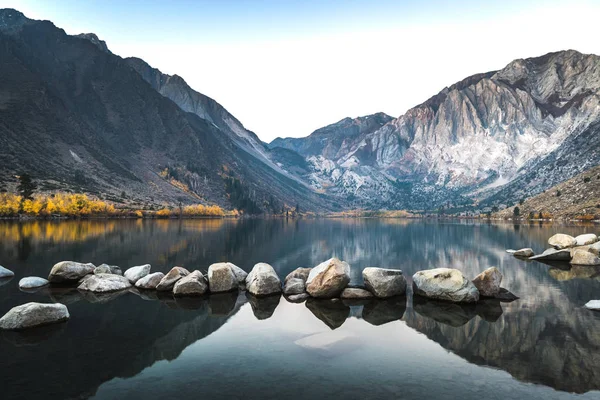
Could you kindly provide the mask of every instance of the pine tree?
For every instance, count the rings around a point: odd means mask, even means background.
[[[37,185],[33,182],[29,174],[25,173],[18,176],[18,182],[17,190],[20,196],[22,196],[23,200],[33,200],[33,192],[37,189]]]

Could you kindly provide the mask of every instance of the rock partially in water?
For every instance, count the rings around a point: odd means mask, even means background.
[[[87,275],[92,274],[95,268],[95,265],[91,263],[82,263],[70,261],[63,261],[54,265],[50,272],[48,279],[51,283],[66,283],[70,282],[73,283],[78,281]]]
[[[173,288],[173,294],[176,296],[201,296],[208,292],[208,285],[202,273],[196,270],[176,282]]]
[[[301,303],[305,301],[310,298],[310,295],[307,293],[303,293],[299,294],[291,295],[285,297],[288,302],[295,303]]]
[[[156,289],[157,286],[164,277],[165,275],[161,272],[156,272],[147,275],[140,279],[135,283],[135,287],[139,289],[145,289],[149,290]]]
[[[588,251],[596,255],[600,255],[600,242],[597,242],[589,246],[589,248]]]
[[[585,308],[596,311],[600,311],[600,300],[592,300],[590,301],[584,305]]]
[[[519,299],[519,297],[514,294],[506,289],[504,288],[500,288],[498,293],[493,298],[497,299],[502,302],[511,302]]]
[[[306,290],[312,297],[321,298],[333,298],[338,297],[350,281],[350,266],[346,263],[336,258],[332,258],[313,268],[310,272],[306,282]]]
[[[378,298],[383,298],[404,295],[406,291],[406,280],[401,270],[392,269],[376,268],[369,267],[371,268],[365,268],[362,273],[366,288]]]
[[[434,320],[443,324],[455,327],[459,327],[464,325],[477,315],[475,304],[457,303],[453,303],[445,301],[432,300],[417,296],[413,296],[413,309],[419,314],[423,316]]]
[[[481,273],[472,281],[475,286],[479,292],[481,296],[490,297],[494,297],[498,293],[500,289],[500,285],[502,281],[503,277],[499,270],[495,266],[487,269]]]
[[[0,319],[0,329],[9,330],[17,330],[24,329],[61,322],[68,320],[70,316],[67,307],[62,304],[49,304],[30,302],[13,308]]]
[[[505,251],[509,254],[515,255],[513,254],[515,254],[517,250],[512,249],[508,249]]]
[[[406,308],[406,296],[398,296],[382,299],[373,299],[364,306],[362,312],[362,318],[367,322],[373,325],[379,326],[393,321],[400,320],[404,315]]]
[[[327,299],[309,298],[304,305],[320,320],[324,322],[330,329],[336,329],[343,325],[343,324],[348,317],[350,312],[350,307],[346,306],[340,299]]]
[[[22,289],[32,289],[39,288],[45,286],[49,284],[49,281],[43,278],[39,277],[24,277],[26,278],[22,278],[19,282],[19,288]]]
[[[248,273],[239,267],[235,265],[232,263],[227,263],[230,268],[234,274],[238,283],[240,289],[243,289],[245,286],[246,280]]]
[[[246,290],[256,296],[268,296],[282,292],[280,280],[272,266],[266,263],[257,263],[248,275],[246,279]]]
[[[156,287],[156,291],[171,291],[176,283],[181,279],[186,276],[190,274],[188,270],[182,267],[174,267],[164,276]]]
[[[588,251],[582,250],[578,250],[574,252],[573,257],[570,264],[577,265],[582,265],[593,266],[600,265],[600,258],[596,255]]]
[[[144,265],[131,267],[125,271],[124,276],[133,284],[137,283],[137,281],[143,278],[149,274],[151,269],[151,264],[146,264]]]
[[[258,297],[254,295],[249,292],[246,292],[246,296],[250,304],[252,309],[255,316],[258,320],[264,320],[270,318],[279,304],[281,296],[279,294],[275,295]]]
[[[239,286],[238,278],[230,266],[230,263],[223,262],[210,265],[207,273],[210,291],[213,293],[226,292],[237,290]]]
[[[524,248],[522,249],[521,249],[514,251],[513,255],[516,257],[528,258],[534,256],[535,254],[532,248]]]
[[[413,275],[413,285],[415,294],[429,298],[454,302],[474,303],[479,300],[479,292],[473,283],[469,280],[457,269],[443,268],[439,268],[429,270],[419,271]]]
[[[309,275],[312,268],[304,268],[300,267],[289,273],[285,278],[284,282],[286,283],[291,279],[301,279],[304,283],[307,280]]]
[[[106,273],[119,275],[123,275],[123,273],[119,266],[105,264],[101,264],[101,265],[95,268],[94,270],[94,274]]]
[[[582,246],[578,246],[567,249],[570,251],[571,258],[573,258],[574,255],[576,251],[581,250],[588,252],[591,247],[591,245],[586,245]]]
[[[123,290],[104,292],[96,292],[81,290],[82,299],[89,303],[96,304],[103,304],[108,303],[130,292],[128,290]]]
[[[552,236],[548,241],[549,245],[553,247],[558,250],[569,248],[577,245],[577,240],[573,237],[569,235],[559,233]]]
[[[372,293],[368,290],[360,288],[347,288],[342,291],[340,298],[345,299],[363,299],[372,298],[374,297],[373,293]]]
[[[288,296],[291,295],[300,294],[305,292],[305,281],[300,278],[289,278],[291,279],[286,279],[285,284],[283,289],[283,293]]]
[[[14,272],[2,266],[0,266],[0,279],[3,278],[9,278],[14,277]]]
[[[548,248],[550,249],[545,250],[542,254],[530,257],[529,260],[544,261],[571,261],[571,253],[569,249],[558,250],[553,248]]]
[[[575,236],[576,244],[577,246],[581,246],[594,244],[594,243],[598,242],[598,238],[597,235],[591,233],[589,234],[583,234],[576,237]]]
[[[78,287],[79,290],[95,292],[96,293],[102,293],[118,291],[130,288],[132,286],[129,280],[125,277],[112,274],[100,274],[96,275],[91,275],[80,283]]]

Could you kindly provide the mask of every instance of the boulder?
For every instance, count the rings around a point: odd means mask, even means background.
[[[475,286],[479,292],[481,296],[489,297],[493,297],[499,293],[500,287],[501,282],[503,277],[499,270],[495,266],[487,269],[481,273],[472,281]]]
[[[145,265],[131,267],[125,271],[124,275],[133,285],[140,279],[146,276],[150,273],[151,268],[151,264],[143,264]]]
[[[130,288],[132,286],[129,280],[125,277],[113,274],[99,274],[95,275],[92,275],[81,282],[78,288],[79,290],[90,291],[96,293],[102,293],[118,291]]]
[[[349,264],[336,258],[332,258],[313,268],[310,272],[306,282],[306,290],[312,297],[321,298],[331,298],[338,297],[350,281],[350,268]]]
[[[246,290],[256,296],[265,296],[273,294],[281,293],[281,282],[275,271],[271,265],[264,263],[257,263],[248,275],[246,279]]]
[[[596,255],[588,251],[582,250],[578,250],[574,252],[573,257],[570,264],[579,265],[589,265],[591,266],[600,265],[600,258]]]
[[[287,283],[288,280],[293,279],[301,279],[304,283],[307,280],[309,275],[312,268],[304,268],[300,267],[289,273],[286,277],[283,283]]]
[[[62,304],[47,304],[31,302],[13,308],[0,319],[0,329],[9,330],[17,330],[56,323],[65,321],[69,319],[69,313],[67,307]]]
[[[413,275],[413,282],[414,292],[419,295],[429,298],[454,302],[462,302],[469,303],[479,301],[479,292],[473,283],[469,280],[457,269],[443,268],[438,268],[429,270],[419,271]]]
[[[558,250],[573,247],[577,245],[577,240],[573,237],[569,235],[559,233],[552,236],[548,241],[549,245],[553,247]]]
[[[577,246],[581,246],[590,245],[595,243],[599,241],[597,235],[593,234],[589,233],[591,234],[583,234],[576,237],[575,236],[576,244]]]
[[[516,257],[524,257],[526,258],[531,257],[535,255],[534,251],[530,248],[525,248],[517,250],[512,254]]]
[[[91,263],[81,263],[70,261],[63,261],[54,265],[50,272],[48,279],[51,283],[57,283],[74,282],[78,281],[85,276],[94,272],[95,265]]]
[[[406,291],[406,280],[401,270],[393,269],[374,268],[365,268],[362,273],[363,278],[366,288],[378,298],[384,298],[402,295],[404,295]]]
[[[176,282],[173,288],[173,294],[176,296],[200,296],[205,294],[208,290],[208,285],[202,273],[196,270]]]
[[[176,266],[174,267],[164,276],[156,287],[156,290],[161,291],[168,291],[172,290],[177,281],[190,274],[188,270],[184,268]]]
[[[504,288],[500,288],[499,292],[495,295],[494,294],[494,298],[502,302],[511,302],[519,299],[519,297],[515,295],[511,292]]]
[[[597,255],[600,255],[600,242],[597,242],[591,245],[590,246],[588,250],[590,252]]]
[[[120,267],[106,264],[101,264],[101,265],[95,268],[94,270],[94,274],[105,273],[107,273],[119,275],[123,275],[122,271],[121,271]]]
[[[363,299],[372,298],[375,296],[371,292],[365,289],[359,288],[345,288],[340,295],[340,298],[345,299]]]
[[[286,296],[286,300],[287,300],[292,303],[301,303],[310,298],[310,295],[308,293],[304,292],[304,293]]]
[[[585,245],[583,246],[578,246],[570,248],[569,249],[571,258],[573,257],[576,251],[581,250],[588,252],[591,247],[591,245]]]
[[[286,281],[283,290],[284,295],[289,295],[300,294],[305,292],[305,281],[300,278],[291,278],[287,280]]]
[[[22,289],[32,289],[41,287],[45,286],[49,284],[49,281],[43,278],[39,277],[24,277],[26,278],[22,278],[19,282],[19,288]]]
[[[228,263],[223,262],[221,263],[216,263],[209,266],[208,273],[209,288],[212,293],[226,292],[238,289],[239,285],[238,278]]]
[[[0,279],[3,278],[7,278],[12,277],[14,276],[14,272],[1,266],[0,267]]]
[[[238,283],[239,287],[242,288],[245,286],[245,283],[248,273],[239,267],[235,265],[232,263],[226,263],[232,271],[234,274]]]
[[[530,257],[529,260],[544,261],[569,261],[571,258],[571,253],[569,249],[557,250],[553,248],[548,248],[541,254]]]
[[[596,311],[600,311],[600,300],[592,300],[590,301],[584,305],[585,308]]]
[[[156,272],[147,275],[140,279],[135,283],[135,287],[139,289],[156,289],[157,286],[164,277],[165,275],[161,272]]]

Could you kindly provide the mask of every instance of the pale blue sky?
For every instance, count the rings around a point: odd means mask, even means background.
[[[205,1],[22,0],[0,0],[0,7],[14,7],[31,18],[51,20],[68,33],[95,32],[117,55],[141,57],[164,72],[181,75],[193,88],[217,100],[264,140],[269,141],[278,136],[304,136],[316,129],[347,116],[354,117],[381,111],[397,116],[455,82],[471,74],[501,68],[515,58],[537,56],[547,52],[570,48],[589,53],[600,54],[600,42],[597,38],[597,19],[600,14],[600,1],[583,0],[561,1],[470,1],[391,1],[387,0],[283,1],[265,0]]]

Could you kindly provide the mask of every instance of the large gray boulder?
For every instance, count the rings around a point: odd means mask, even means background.
[[[419,271],[413,275],[413,282],[414,292],[419,295],[428,298],[448,301],[453,302],[461,302],[470,303],[479,301],[479,292],[473,283],[469,280],[457,269],[443,268],[438,268],[429,270]]]
[[[209,284],[209,288],[212,293],[226,292],[238,289],[240,285],[239,278],[231,267],[232,263],[222,262],[210,265],[207,273]]]
[[[573,237],[569,235],[559,233],[552,236],[548,241],[549,245],[553,247],[558,250],[573,247],[577,245],[577,240]]]
[[[530,248],[524,248],[522,249],[521,249],[514,251],[513,255],[516,257],[521,257],[526,258],[531,257],[535,255],[534,251]]]
[[[143,264],[145,265],[131,267],[125,271],[124,275],[133,285],[140,279],[146,276],[150,273],[151,268],[151,264]]]
[[[184,267],[174,267],[164,276],[156,287],[156,291],[168,291],[172,290],[177,281],[188,275],[189,275],[189,271]]]
[[[300,279],[305,282],[308,278],[309,275],[312,268],[304,268],[300,267],[289,273],[286,277],[284,281],[284,283],[291,279]]]
[[[12,277],[14,276],[14,272],[1,266],[0,267],[0,279],[3,278],[7,278]]]
[[[248,275],[246,279],[246,290],[250,293],[256,296],[266,296],[274,294],[281,293],[281,281],[272,266],[266,263],[257,263]]]
[[[596,255],[588,251],[584,250],[578,250],[574,252],[572,260],[571,259],[571,264],[576,265],[580,265],[593,266],[600,265],[600,258]]]
[[[200,296],[205,294],[208,290],[208,285],[202,273],[196,270],[176,282],[173,288],[173,294],[176,296]]]
[[[407,284],[401,270],[369,267],[364,269],[362,273],[363,278],[366,288],[378,298],[386,298],[405,294]]]
[[[123,275],[123,273],[120,267],[112,265],[105,264],[101,264],[101,265],[95,268],[94,270],[94,274],[106,273],[119,275]]]
[[[96,293],[102,293],[118,291],[131,288],[132,286],[129,280],[125,277],[113,274],[97,274],[91,275],[82,281],[78,287],[79,290],[90,291]]]
[[[502,281],[503,277],[499,270],[495,267],[492,267],[485,270],[476,277],[472,281],[475,286],[478,290],[481,296],[491,297],[495,297],[499,293],[500,289],[500,285]]]
[[[590,245],[595,243],[599,241],[597,235],[591,233],[589,234],[583,234],[576,237],[575,236],[576,244],[577,246],[581,246]]]
[[[164,273],[160,272],[156,272],[147,275],[140,279],[135,283],[135,287],[139,289],[144,289],[149,290],[156,289],[157,286],[164,277]]]
[[[548,248],[550,249],[545,250],[542,254],[533,256],[529,258],[529,260],[544,261],[567,261],[571,260],[571,253],[569,249],[557,250],[553,248]]]
[[[0,319],[0,329],[9,330],[17,330],[56,323],[68,320],[70,316],[67,307],[62,304],[47,304],[31,302],[13,308]]]
[[[43,278],[39,277],[23,277],[19,282],[19,288],[22,289],[32,289],[39,288],[45,286],[49,284],[49,281]]]
[[[321,298],[333,298],[338,297],[350,281],[350,268],[349,264],[336,258],[332,258],[313,268],[310,272],[306,282],[306,290],[312,297]]]
[[[286,279],[283,290],[284,295],[289,296],[289,295],[300,294],[305,292],[305,281],[300,278],[291,278],[287,280]]]
[[[82,263],[70,261],[63,261],[54,265],[50,272],[48,279],[51,283],[76,282],[88,274],[92,274],[95,268],[95,265],[91,263]]]
[[[589,246],[589,248],[588,251],[596,255],[600,255],[600,242],[597,242]]]
[[[239,287],[242,288],[244,287],[245,283],[248,273],[239,267],[229,262],[225,264],[227,264],[234,274],[238,283]]]

